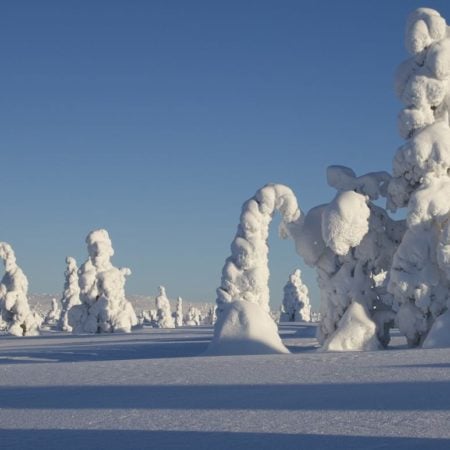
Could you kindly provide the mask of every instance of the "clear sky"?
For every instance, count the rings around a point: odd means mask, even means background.
[[[126,288],[130,294],[155,294],[158,284],[165,284],[171,297],[213,301],[238,220],[242,203],[267,182],[287,183],[296,193],[303,211],[333,198],[333,191],[326,186],[325,169],[328,164],[349,165],[359,174],[374,170],[390,170],[394,151],[402,141],[396,130],[396,116],[400,106],[393,93],[393,72],[407,55],[402,42],[406,15],[424,3],[412,0],[246,1],[127,1],[31,1],[7,0],[0,2],[0,183],[0,239],[11,243],[30,282],[30,291],[57,293],[62,290],[65,255],[75,256],[80,264],[86,257],[84,238],[90,230],[104,226],[110,233],[116,253],[113,263],[133,269]],[[293,243],[278,241],[274,224],[271,240],[272,304],[280,303],[282,287],[292,269],[305,267],[294,251]],[[429,0],[425,5],[437,9],[450,20],[450,1]],[[304,272],[317,305],[314,271]]]

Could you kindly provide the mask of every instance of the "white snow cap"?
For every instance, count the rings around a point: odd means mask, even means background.
[[[408,15],[405,37],[405,44],[408,51],[414,55],[420,53],[434,42],[444,38],[446,33],[446,22],[437,11],[429,8],[419,8]]]
[[[334,200],[324,208],[322,215],[322,234],[325,244],[334,251],[337,255],[346,255],[351,248],[357,246],[368,232],[368,220],[370,215],[370,211],[367,205],[365,196],[352,191],[345,191],[337,194]]]

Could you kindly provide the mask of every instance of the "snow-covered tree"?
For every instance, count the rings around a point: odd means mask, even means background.
[[[338,191],[333,201],[328,204],[316,207],[308,212],[303,223],[290,228],[291,237],[295,240],[297,251],[303,258],[307,264],[316,268],[321,298],[321,319],[318,338],[325,350],[371,350],[386,346],[389,341],[389,329],[393,324],[392,297],[386,291],[387,274],[390,268],[393,254],[399,243],[404,229],[403,221],[393,221],[384,210],[372,202],[382,196],[386,196],[390,175],[384,172],[377,172],[357,177],[350,168],[339,166],[330,166],[327,171],[328,184]]]
[[[192,305],[190,305],[184,320],[186,326],[199,326],[202,322],[202,318],[201,311],[196,307]]]
[[[77,264],[75,259],[71,257],[66,257],[66,264],[64,289],[61,301],[62,307],[59,323],[59,326],[62,331],[72,331],[72,327],[69,325],[68,314],[70,310],[73,306],[81,304],[80,297],[80,293]]]
[[[279,234],[287,238],[287,228],[289,223],[301,221],[302,217],[294,194],[288,187],[278,184],[270,184],[257,191],[253,197],[244,203],[236,235],[231,245],[231,256],[226,260],[222,273],[222,282],[217,291],[217,307],[218,319],[215,326],[215,336],[208,350],[209,354],[235,353],[284,353],[289,352],[282,343],[275,323],[270,315],[269,300],[268,237],[270,224],[276,212],[280,211],[282,218]]]
[[[176,327],[182,327],[183,325],[183,313],[182,298],[180,297],[177,298],[176,310],[174,314],[174,319]]]
[[[388,287],[389,292],[394,296],[398,310],[398,326],[406,336],[409,344],[413,346],[422,344],[435,323],[441,332],[433,331],[433,340],[442,342],[442,334],[447,334],[450,346],[450,331],[441,326],[444,320],[435,320],[444,314],[448,314],[450,303],[450,134],[449,120],[450,92],[450,33],[445,21],[438,12],[427,8],[419,8],[409,16],[406,29],[406,47],[412,56],[399,66],[396,76],[396,90],[398,96],[405,106],[399,116],[399,130],[406,143],[398,149],[394,159],[393,178],[389,185],[389,206],[393,210],[407,206],[407,231],[394,257]]]
[[[79,268],[80,299],[82,304],[73,306],[68,312],[69,324],[75,333],[127,332],[131,331],[132,326],[137,325],[137,318],[131,303],[126,299],[124,290],[126,278],[132,272],[127,268],[117,268],[113,266],[110,260],[114,253],[113,247],[107,231],[102,229],[89,232],[86,241],[89,257],[85,263]]]
[[[56,298],[52,298],[51,303],[51,308],[47,314],[46,315],[44,320],[43,325],[48,326],[53,326],[57,324],[60,318],[61,310]]]
[[[5,272],[0,284],[0,330],[16,336],[31,336],[39,334],[39,328],[42,322],[42,318],[37,314],[32,312],[29,306],[27,295],[28,293],[28,281],[21,268],[17,265],[15,255],[11,246],[5,242],[0,242],[0,258],[4,261]]]
[[[289,277],[288,281],[284,287],[284,294],[282,303],[283,307],[283,313],[280,318],[280,321],[296,322],[301,321],[305,321],[309,322],[311,319],[311,307],[309,299],[308,287],[302,282],[300,269],[296,269]]]
[[[175,328],[175,322],[172,316],[170,303],[167,297],[165,287],[163,286],[159,286],[159,292],[155,300],[155,304],[157,311],[157,315],[156,326],[159,328]]]

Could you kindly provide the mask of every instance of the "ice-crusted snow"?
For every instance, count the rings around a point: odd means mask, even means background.
[[[79,335],[56,333],[31,338],[1,337],[0,346],[0,446],[8,450],[143,449],[196,449],[296,450],[301,449],[328,450],[332,448],[350,450],[394,449],[399,450],[448,450],[450,446],[450,349],[405,350],[405,339],[394,336],[391,350],[383,352],[316,352],[317,342],[313,337],[315,326],[294,323],[280,326],[281,335],[292,354],[219,357],[200,357],[207,347],[212,335],[211,327],[176,329],[145,329],[129,334]]]

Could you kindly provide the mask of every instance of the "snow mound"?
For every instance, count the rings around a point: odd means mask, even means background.
[[[379,349],[379,343],[376,334],[376,326],[370,318],[366,309],[360,304],[356,302],[352,302],[338,323],[338,328],[323,345],[323,350],[334,351],[370,351]]]
[[[214,335],[213,339],[205,353],[207,355],[238,355],[267,354],[290,353],[282,342],[278,332],[277,326],[271,317],[262,307],[257,304],[246,301],[236,301],[224,304],[215,326]]]
[[[436,319],[425,340],[423,343],[423,348],[443,348],[450,347],[450,310],[448,310],[443,314]]]

